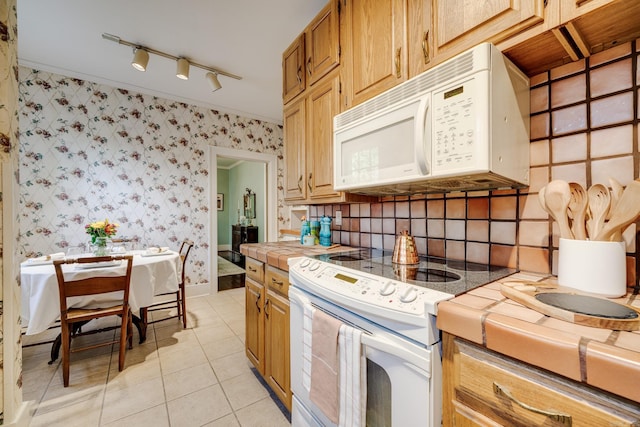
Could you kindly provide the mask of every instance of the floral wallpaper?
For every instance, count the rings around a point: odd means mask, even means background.
[[[0,317],[2,350],[0,356],[0,424],[16,424],[24,421],[26,407],[22,401],[22,355],[19,307],[21,303],[21,296],[19,284],[19,266],[17,258],[18,224],[16,200],[13,196],[17,193],[19,121],[18,116],[18,77],[16,0],[0,1],[0,172],[0,186],[1,190],[0,203],[0,243],[0,274],[5,280],[9,278],[8,283],[0,278]]]
[[[283,149],[281,126],[68,77],[20,67],[20,216],[21,252],[24,257],[64,251],[70,246],[87,245],[89,236],[84,233],[84,224],[106,218],[120,224],[118,236],[133,239],[140,249],[148,245],[163,245],[177,249],[182,238],[190,238],[195,242],[187,272],[190,284],[209,283],[209,250],[217,248],[217,242],[209,242],[210,222],[215,225],[216,210],[210,197],[210,174],[216,172],[216,165],[209,165],[209,145],[278,155],[278,206],[282,209],[283,193],[282,189]],[[278,219],[285,217],[278,211]]]

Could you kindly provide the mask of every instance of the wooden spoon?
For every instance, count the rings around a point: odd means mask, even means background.
[[[611,187],[611,201],[609,213],[607,220],[610,219],[610,216],[615,208],[624,190],[622,184],[613,178],[609,178],[609,182]]]
[[[601,231],[608,211],[610,206],[610,194],[607,188],[601,184],[594,184],[587,190],[588,202],[588,210],[591,221],[588,222],[588,231],[589,237],[593,240]]]
[[[546,186],[545,193],[545,203],[550,213],[558,224],[560,232],[560,237],[568,239],[573,239],[573,234],[570,228],[567,215],[567,208],[570,202],[571,197],[571,193],[569,185],[566,181],[560,180],[553,180]]]
[[[571,225],[571,229],[576,239],[582,240],[586,240],[585,216],[586,214],[588,203],[587,192],[579,183],[571,182],[569,184],[571,196],[567,211],[567,216],[572,220]]]
[[[545,196],[546,190],[546,186],[543,186],[539,191],[538,196],[539,202],[541,206],[545,211],[551,215],[551,213],[547,207],[546,202]]]
[[[595,240],[607,241],[611,241],[613,237],[619,232],[621,234],[625,228],[640,217],[640,180],[635,180],[630,183],[623,192],[617,204],[615,211],[612,213],[611,218],[603,228],[597,235]]]
[[[606,219],[609,220],[611,215],[614,211],[624,190],[622,184],[613,178],[609,178],[609,182],[611,187],[611,200],[609,212]],[[611,237],[611,241],[622,241],[622,230],[620,230]]]

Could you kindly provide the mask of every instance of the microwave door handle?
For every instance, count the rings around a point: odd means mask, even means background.
[[[413,350],[409,350],[390,341],[381,337],[370,335],[366,333],[362,333],[361,338],[361,342],[363,345],[385,353],[390,354],[399,358],[406,363],[413,365],[425,373],[427,377],[430,377],[431,352],[425,349],[420,348],[416,348]]]
[[[430,116],[430,95],[427,95],[422,98],[418,106],[418,109],[415,114],[415,119],[414,144],[416,160],[420,171],[423,176],[425,176],[431,173],[429,165],[430,157],[427,153],[430,153],[431,142],[430,139],[431,134],[429,130],[426,129]]]

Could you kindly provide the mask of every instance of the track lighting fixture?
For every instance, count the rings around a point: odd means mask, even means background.
[[[206,78],[212,90],[213,93],[222,87],[217,77],[217,73],[209,72],[206,74]]]
[[[149,55],[147,51],[143,49],[138,48],[134,50],[134,57],[131,64],[134,68],[140,71],[145,71],[149,60]]]
[[[138,70],[145,71],[147,67],[149,59],[149,54],[153,54],[176,61],[177,70],[175,75],[179,78],[186,80],[189,78],[189,72],[190,66],[196,67],[208,71],[205,77],[213,92],[216,91],[222,87],[218,79],[218,74],[235,79],[241,80],[241,77],[218,69],[200,64],[183,57],[178,57],[144,46],[123,40],[119,37],[108,33],[103,33],[101,38],[123,45],[132,47],[134,50],[134,57],[131,65]]]
[[[177,69],[176,76],[181,79],[186,80],[188,80],[189,76],[189,62],[184,58],[179,58],[177,61]]]

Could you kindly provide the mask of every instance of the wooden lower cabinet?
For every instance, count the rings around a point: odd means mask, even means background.
[[[289,333],[289,302],[286,298],[268,290],[266,294],[265,311],[265,330],[264,334],[265,346],[265,372],[264,376],[267,382],[274,392],[290,411],[291,407],[290,374]]]
[[[290,369],[289,340],[289,328],[288,273],[251,258],[247,257],[246,262],[245,299],[246,307],[245,352],[247,357],[263,377],[274,393],[290,411],[291,409]]]
[[[259,372],[263,375],[265,371],[264,360],[264,339],[265,335],[264,328],[264,313],[263,306],[265,299],[265,286],[246,276],[245,283],[246,328],[245,343],[246,355]]]
[[[443,426],[620,426],[636,426],[640,424],[640,409],[637,404],[520,362],[443,332]]]

